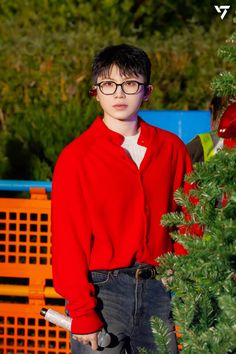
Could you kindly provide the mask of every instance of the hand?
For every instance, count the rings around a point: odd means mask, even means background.
[[[79,341],[82,344],[87,345],[91,345],[91,349],[95,351],[98,347],[98,335],[100,331],[92,333],[83,335],[77,334],[73,334],[72,338]]]

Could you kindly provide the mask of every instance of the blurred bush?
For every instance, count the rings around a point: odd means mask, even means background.
[[[0,178],[25,179],[50,179],[55,162],[62,147],[87,128],[100,111],[95,100],[87,96],[91,83],[91,60],[100,49],[110,44],[128,43],[142,47],[149,55],[153,63],[152,78],[154,89],[152,99],[142,108],[153,109],[207,109],[211,94],[209,83],[214,75],[227,68],[227,63],[223,64],[216,54],[219,44],[223,44],[233,28],[232,15],[227,15],[223,22],[208,1],[201,1],[201,8],[198,1],[179,1],[175,5],[166,0],[161,1],[151,0],[92,0],[88,1],[78,0],[2,0],[0,6]]]

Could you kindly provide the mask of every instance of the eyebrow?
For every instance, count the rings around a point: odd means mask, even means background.
[[[121,78],[123,78],[125,80],[136,80],[141,78],[139,77],[143,75],[137,75],[134,73],[130,73],[132,74],[122,75],[121,74]],[[100,79],[108,79],[114,81],[116,81],[115,78],[111,77],[108,72],[103,72],[105,73],[101,74],[97,76],[102,78]]]

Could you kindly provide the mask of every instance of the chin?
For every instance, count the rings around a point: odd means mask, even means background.
[[[113,118],[117,120],[124,121],[130,121],[134,119],[134,115],[123,115],[115,114],[111,116],[113,117]]]

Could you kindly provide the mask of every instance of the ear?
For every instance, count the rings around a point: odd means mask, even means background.
[[[152,93],[153,90],[153,86],[152,85],[148,85],[145,89],[144,99],[143,97],[144,101],[148,101],[149,98]]]

